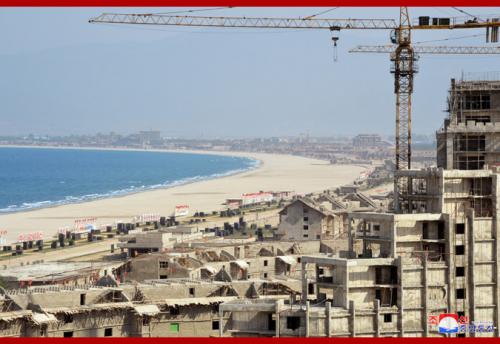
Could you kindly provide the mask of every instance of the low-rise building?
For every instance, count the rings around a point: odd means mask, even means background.
[[[135,257],[140,254],[164,252],[173,249],[176,244],[204,238],[210,238],[214,237],[215,233],[206,233],[198,228],[197,227],[181,226],[174,226],[150,231],[142,232],[136,231],[120,238],[120,243],[118,243],[118,247],[127,252],[128,257]]]
[[[280,217],[280,221],[276,235],[279,238],[285,240],[295,240],[299,241],[306,240],[317,240],[335,237],[336,231],[340,230],[341,224],[341,220],[339,216],[307,198],[298,198],[284,207],[279,213]]]
[[[289,299],[300,293],[300,281],[288,279],[272,280],[250,280],[227,282],[208,281],[174,280],[151,281],[147,283],[123,285],[119,287],[100,287],[84,285],[65,287],[41,287],[0,291],[0,337],[206,337],[232,334],[226,324],[231,321],[229,314],[220,316],[219,307],[222,303],[244,298]]]

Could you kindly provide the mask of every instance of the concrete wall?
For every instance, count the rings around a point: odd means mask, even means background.
[[[279,235],[286,240],[307,240],[320,239],[321,235],[329,231],[333,234],[333,216],[330,220],[324,215],[316,210],[309,207],[300,202],[295,202],[286,207],[286,214],[280,214],[280,222],[277,233]],[[307,226],[307,230],[303,229]]]

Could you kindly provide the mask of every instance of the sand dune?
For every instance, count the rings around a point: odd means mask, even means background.
[[[55,234],[58,228],[67,226],[73,227],[74,219],[86,217],[96,217],[98,224],[113,223],[120,220],[125,220],[134,216],[147,213],[158,213],[169,216],[177,204],[188,204],[192,212],[197,211],[211,211],[223,208],[222,204],[226,198],[239,197],[242,193],[255,192],[261,190],[292,190],[298,193],[307,193],[352,182],[364,168],[359,166],[339,165],[331,165],[324,161],[293,156],[255,153],[222,153],[223,154],[254,157],[262,162],[258,169],[236,175],[169,188],[143,192],[125,196],[77,204],[73,204],[4,215],[0,215],[0,229],[8,231],[6,238],[8,242],[17,240],[18,235],[41,230],[46,238]]]

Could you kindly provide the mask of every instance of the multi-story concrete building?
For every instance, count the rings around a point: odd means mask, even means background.
[[[348,214],[349,234],[348,250],[337,257],[302,256],[303,301],[300,306],[290,308],[279,323],[286,324],[281,334],[311,336],[442,336],[434,319],[442,313],[454,313],[464,324],[452,336],[499,336],[500,311],[499,306],[500,291],[499,248],[500,229],[499,216],[500,183],[498,170],[500,149],[500,81],[452,81],[449,114],[444,126],[438,133],[438,168],[400,171],[396,175],[407,181],[409,187],[399,200],[398,213],[352,212]],[[307,302],[312,286],[315,294],[315,304]],[[314,273],[309,276],[306,266],[312,264]],[[279,300],[273,303],[279,308]],[[239,312],[245,312],[244,306]]]
[[[448,169],[471,170],[483,169],[483,167],[492,168],[500,165],[500,80],[488,80],[487,76],[480,80],[466,80],[456,81],[452,79],[448,105],[449,117],[445,121],[444,126],[437,132],[437,156],[438,166]]]
[[[324,238],[329,238],[333,237],[335,233],[336,228],[338,232],[342,223],[340,217],[329,210],[316,203],[308,198],[302,197],[295,200],[283,208],[280,212],[280,222],[276,234],[280,239],[287,240],[307,241],[313,239],[318,240]]]

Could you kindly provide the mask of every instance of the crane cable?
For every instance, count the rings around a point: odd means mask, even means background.
[[[337,42],[339,38],[337,34],[334,34],[332,38],[333,44],[333,61],[336,62],[338,61]],[[312,15],[304,17],[303,20],[309,20],[313,18],[327,13],[339,8],[340,7],[335,7],[328,9]]]
[[[162,15],[171,14],[190,13],[196,12],[209,11],[218,10],[235,8],[232,6],[227,6],[225,7],[210,8],[198,9],[187,10],[179,11],[163,12],[157,13],[153,13],[156,14]]]
[[[471,35],[456,37],[452,37],[441,39],[431,40],[415,42],[412,44],[418,44],[434,42],[448,41],[453,40],[457,40],[461,39],[479,37],[484,35],[482,34],[473,34],[475,35]]]
[[[452,7],[452,8],[461,13],[474,18],[474,19],[480,21],[484,21],[480,19],[479,16],[474,15],[467,12],[463,10],[456,7]]]
[[[320,15],[325,14],[339,8],[340,7],[334,7],[332,8],[331,8],[327,10],[325,10],[321,12],[308,16],[304,17],[303,20],[308,20]]]

